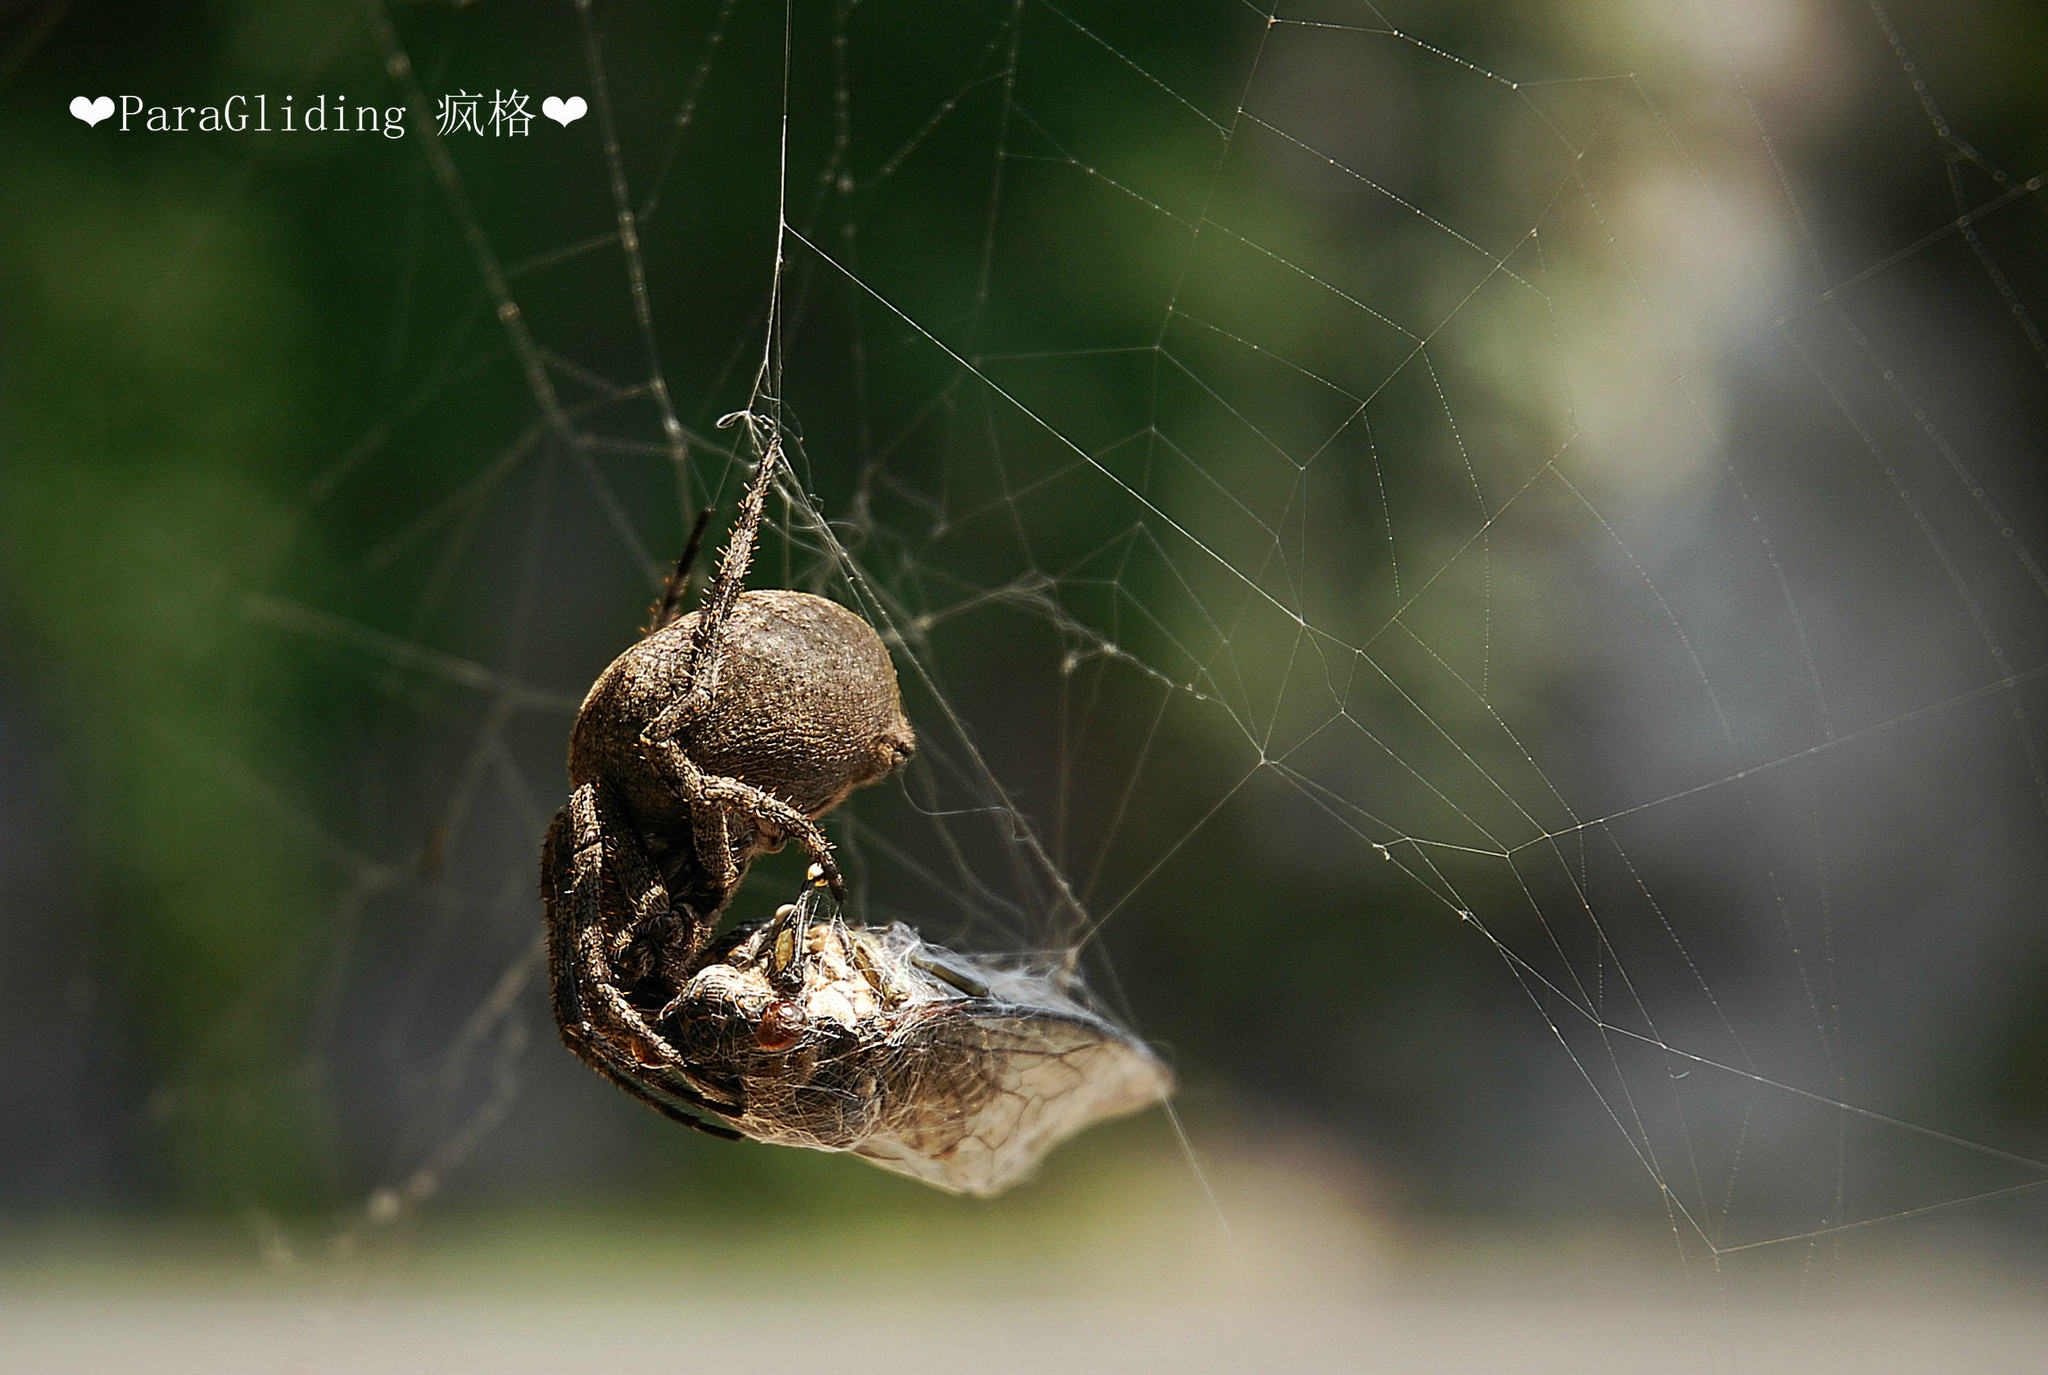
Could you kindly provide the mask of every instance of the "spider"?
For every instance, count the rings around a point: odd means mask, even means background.
[[[742,591],[782,449],[770,426],[766,443],[753,431],[760,460],[740,503],[737,522],[697,612],[679,614],[691,554],[680,561],[645,633],[597,678],[577,715],[569,750],[570,799],[549,826],[540,864],[554,1013],[565,1044],[586,1063],[636,1098],[677,1121],[728,1138],[743,1133],[711,1121],[745,1112],[730,1083],[699,1073],[650,1022],[648,1014],[669,1004],[701,962],[714,926],[755,858],[795,839],[809,854],[825,885],[840,895],[845,888],[818,817],[907,760],[916,748],[887,649],[866,620],[825,598],[788,590]]]

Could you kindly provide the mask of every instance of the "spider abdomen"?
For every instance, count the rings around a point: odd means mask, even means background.
[[[683,722],[673,741],[701,771],[762,788],[813,818],[830,809],[856,787],[885,775],[914,751],[915,737],[903,713],[893,664],[876,631],[854,612],[820,596],[788,590],[757,590],[739,596],[715,646],[716,669],[708,702]],[[572,786],[601,779],[617,792],[650,841],[660,845],[689,832],[692,806],[645,754],[642,734],[692,687],[690,657],[700,613],[692,613],[630,646],[598,677],[582,705],[571,738],[569,768]],[[780,841],[777,837],[754,842],[735,835],[736,846],[751,854]]]

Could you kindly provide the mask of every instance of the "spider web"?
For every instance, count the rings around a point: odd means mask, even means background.
[[[784,1188],[764,1153],[668,1138],[553,1049],[532,874],[580,691],[630,636],[702,507],[729,512],[751,457],[716,420],[742,408],[779,420],[790,455],[751,583],[814,589],[859,608],[892,643],[921,750],[912,768],[832,816],[857,915],[962,946],[1078,962],[1107,1010],[1168,1047],[1185,1082],[1186,1161],[1257,1147],[1260,1118],[1309,1121],[1433,1204],[1612,1215],[1715,1284],[1970,1229],[2039,1226],[2048,1159],[2041,1119],[1954,1088],[2038,1019],[2048,827],[2048,595],[2032,455],[2047,432],[2043,173],[1962,117],[1965,19],[1889,5],[1611,5],[1515,18],[1457,7],[960,4],[929,13],[846,3],[757,10],[728,0],[681,15],[579,4],[536,15],[375,5],[303,74],[306,90],[376,63],[411,114],[401,207],[381,204],[362,425],[296,500],[308,581],[233,592],[280,654],[315,655],[339,743],[318,787],[259,765],[241,786],[328,866],[301,1045],[327,1116],[320,1149],[357,1235],[444,1199],[517,1197],[543,1179],[615,1187],[679,1152],[703,1190]],[[585,121],[497,142],[433,133],[441,92],[507,85],[588,96]],[[797,882],[792,857],[758,866],[735,911],[761,915]]]

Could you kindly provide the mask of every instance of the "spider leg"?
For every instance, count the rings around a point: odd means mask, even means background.
[[[711,878],[727,891],[739,883],[727,811],[739,812],[759,826],[766,824],[797,840],[824,872],[836,895],[844,897],[844,884],[825,833],[811,817],[774,795],[737,779],[708,774],[697,767],[674,741],[686,722],[709,707],[715,695],[722,662],[722,634],[745,584],[768,494],[783,456],[778,432],[772,432],[742,499],[737,520],[699,612],[691,644],[689,685],[641,732],[641,749],[693,808],[697,856]]]
[[[844,884],[834,861],[832,847],[821,826],[813,818],[780,797],[739,779],[704,772],[674,741],[643,741],[643,750],[679,794],[691,803],[698,857],[711,878],[727,891],[739,883],[739,869],[731,838],[731,819],[735,814],[749,819],[758,827],[766,825],[797,841],[822,869],[836,896],[844,898]]]
[[[733,1128],[709,1121],[688,1110],[689,1100],[678,1096],[672,1097],[650,1084],[623,1071],[604,1060],[583,1055],[584,1059],[599,1073],[634,1098],[674,1121],[701,1132],[726,1140],[743,1140],[745,1134]]]
[[[661,723],[676,715],[676,725],[707,703],[715,690],[720,657],[718,640],[743,589],[763,517],[768,490],[772,487],[783,454],[778,433],[773,432],[739,504],[739,515],[704,598],[693,637],[690,660],[692,691],[662,714]],[[700,700],[686,706],[692,697]]]
[[[672,740],[687,721],[708,707],[714,697],[722,661],[721,637],[744,586],[766,500],[781,454],[779,439],[772,437],[741,500],[738,520],[698,612],[689,655],[689,684],[642,732],[642,742]]]
[[[670,915],[669,900],[634,827],[600,783],[580,786],[553,820],[543,848],[542,893],[546,903],[553,1009],[564,1043],[592,1068],[662,1114],[715,1135],[726,1135],[729,1129],[693,1119],[684,1107],[721,1117],[742,1111],[692,1074],[680,1056],[623,995],[612,966],[614,939],[605,918],[604,883],[608,866],[633,912],[624,932],[629,940],[635,926]],[[690,955],[701,947],[710,924],[688,910]]]
[[[714,511],[710,506],[700,511],[683,550],[664,586],[662,597],[650,611],[649,623],[642,632],[643,637],[661,630],[682,616],[681,605],[687,594],[691,578],[704,535]]]

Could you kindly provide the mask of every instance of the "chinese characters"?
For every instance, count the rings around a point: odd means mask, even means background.
[[[528,135],[533,117],[529,108],[529,95],[514,89],[509,92],[493,91],[490,96],[460,90],[456,93],[442,95],[437,108],[437,134],[444,137],[459,133],[498,137],[523,137]]]

